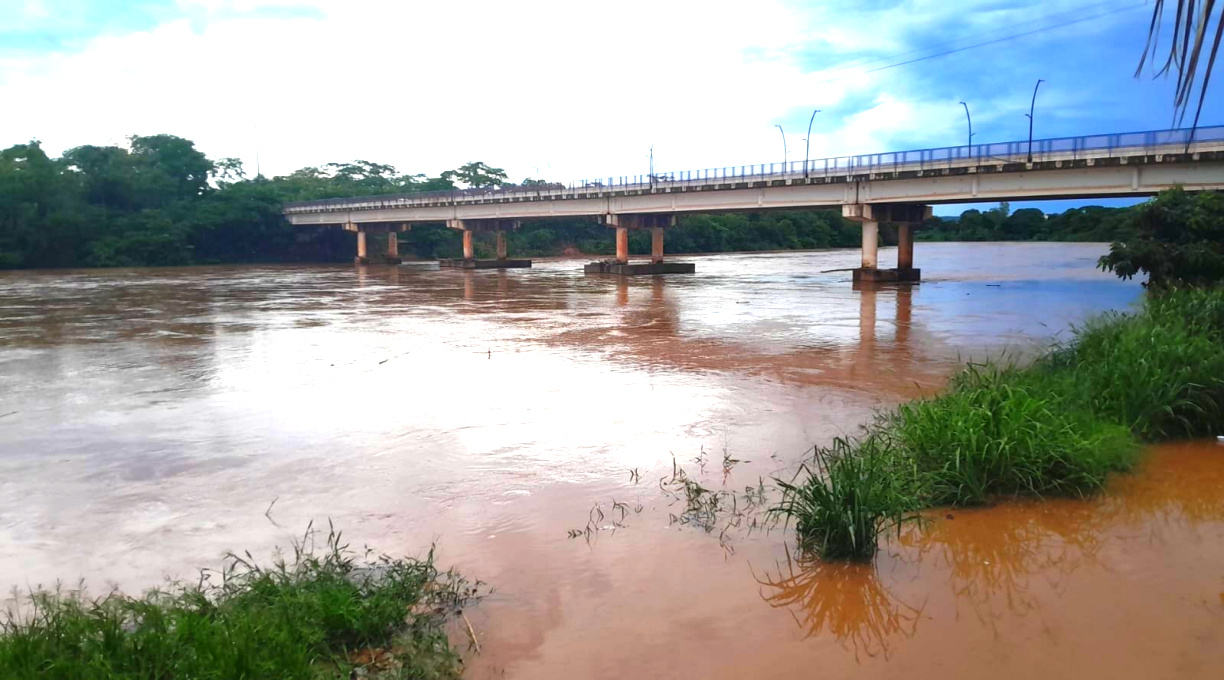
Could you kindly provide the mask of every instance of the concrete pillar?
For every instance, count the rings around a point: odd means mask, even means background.
[[[664,259],[664,241],[663,228],[655,226],[652,230],[652,263],[662,263]]]
[[[388,236],[387,255],[389,258],[398,257],[398,231],[389,231]]]
[[[472,237],[472,233],[469,229],[462,232],[463,238],[463,259],[468,260],[474,259],[474,253]]]
[[[499,260],[507,260],[507,255],[506,236],[504,231],[499,230],[495,232],[496,240],[496,258]]]
[[[618,226],[616,229],[616,262],[619,264],[627,264],[629,256],[628,241],[628,228]]]
[[[867,269],[876,269],[878,262],[878,222],[873,220],[869,221],[866,220],[862,222],[862,268]]]
[[[898,225],[898,244],[897,267],[901,270],[913,269],[913,225],[908,223],[903,223]]]
[[[358,260],[365,260],[367,256],[366,232],[358,227],[357,236],[357,256]]]

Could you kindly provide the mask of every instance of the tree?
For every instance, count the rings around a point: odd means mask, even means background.
[[[1138,207],[1133,217],[1135,235],[1133,239],[1112,243],[1109,254],[1099,259],[1098,267],[1113,272],[1123,279],[1128,279],[1140,273],[1148,274],[1147,287],[1162,288],[1177,285],[1205,285],[1224,281],[1224,195],[1214,192],[1190,194],[1178,188],[1163,192],[1154,199]]]
[[[506,183],[508,176],[502,168],[494,168],[482,162],[477,161],[465,164],[454,170],[445,171],[440,175],[443,180],[462,183],[470,188],[496,187]]]
[[[242,161],[237,158],[227,157],[216,161],[211,175],[213,180],[219,184],[232,184],[246,179],[246,176]]]
[[[163,205],[171,201],[200,196],[209,189],[208,180],[214,169],[213,163],[188,140],[173,135],[162,134],[150,136],[130,136],[131,154],[136,161],[137,186],[145,205]]]
[[[1022,208],[1007,216],[1002,225],[1003,237],[1008,240],[1026,240],[1044,236],[1045,232],[1046,220],[1044,213],[1039,209],[1033,208]]]

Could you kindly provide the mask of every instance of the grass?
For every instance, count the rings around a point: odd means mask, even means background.
[[[906,521],[917,508],[884,458],[890,454],[876,445],[877,440],[868,440],[857,445],[839,437],[829,449],[815,449],[815,471],[803,465],[797,477],[807,473],[808,483],[797,484],[778,481],[784,497],[774,511],[795,520],[797,538],[801,552],[818,554],[829,559],[861,559],[874,554],[879,534]]]
[[[443,630],[444,619],[476,595],[475,587],[452,572],[441,572],[434,566],[432,549],[424,560],[366,556],[359,562],[333,529],[317,556],[312,531],[294,545],[292,561],[279,559],[270,567],[259,566],[250,556],[230,555],[217,583],[205,571],[197,584],[175,584],[137,598],[114,592],[92,600],[81,592],[41,591],[33,593],[0,624],[0,678],[11,679],[115,680],[347,678],[356,674],[384,678],[458,678],[462,667]]]
[[[1148,297],[1137,314],[1106,314],[1075,330],[1073,338],[1024,368],[1011,364],[970,364],[951,380],[947,391],[935,397],[910,402],[877,417],[856,440],[837,440],[832,447],[816,451],[818,466],[800,482],[782,483],[783,498],[773,511],[795,520],[800,549],[828,559],[869,559],[877,550],[876,536],[919,507],[981,505],[1003,498],[1029,496],[1086,496],[1102,490],[1110,473],[1127,470],[1135,463],[1141,442],[1214,435],[1224,422],[1224,289],[1177,290]]]

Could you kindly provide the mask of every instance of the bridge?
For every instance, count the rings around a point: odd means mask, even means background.
[[[525,220],[590,217],[615,229],[616,258],[586,265],[587,273],[651,274],[695,271],[693,264],[664,261],[664,229],[675,225],[677,214],[841,207],[844,216],[862,225],[862,266],[854,272],[854,280],[915,281],[921,276],[913,261],[913,228],[931,215],[931,204],[1012,200],[1146,196],[1179,185],[1188,190],[1224,190],[1224,126],[1216,126],[973,145],[586,180],[565,185],[549,184],[330,199],[286,204],[284,214],[293,225],[336,225],[357,233],[357,262],[367,264],[366,233],[389,234],[387,261],[398,263],[398,233],[417,223],[444,223],[463,232],[463,258],[441,264],[469,268],[530,266],[530,261],[508,259],[504,234]],[[886,270],[878,266],[878,229],[880,222],[895,224],[898,230],[897,266]],[[630,263],[627,238],[630,229],[652,229],[652,255],[649,263]],[[498,256],[493,260],[476,260],[472,244],[472,232],[495,232]]]

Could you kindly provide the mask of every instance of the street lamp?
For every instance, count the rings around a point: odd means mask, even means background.
[[[971,119],[969,110],[966,102],[962,101],[960,102],[964,108],[966,114],[968,126],[968,144],[970,157],[972,154],[972,138],[973,136]]]
[[[1039,79],[1035,86],[1030,107],[1030,112],[1026,115],[1029,120],[1028,156],[1028,163],[1032,163],[1032,148],[1033,126],[1033,116],[1035,103],[1035,99],[1039,86],[1045,80]]]
[[[806,146],[805,153],[804,175],[806,179],[809,175],[810,145],[811,128],[816,114],[821,111],[818,109],[813,111],[809,121],[807,137],[805,140]]]
[[[785,173],[786,169],[786,165],[788,161],[788,155],[785,134],[783,128],[778,124],[774,124],[779,130],[782,136],[782,140],[784,149],[784,155],[783,172]]]
[[[653,158],[653,144],[651,144],[649,152],[649,169],[648,180],[652,191],[654,187],[655,178]]]

